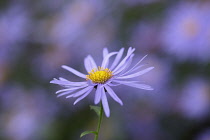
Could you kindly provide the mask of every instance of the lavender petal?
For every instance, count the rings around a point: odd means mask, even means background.
[[[97,88],[95,95],[95,98],[94,103],[97,104],[100,102],[101,98],[102,90],[103,90],[101,85],[98,85]]]
[[[124,48],[120,49],[120,50],[117,55],[115,59],[110,68],[112,71],[115,67],[119,62],[122,57],[124,50]]]
[[[121,100],[109,86],[105,86],[105,88],[111,97],[117,102],[121,105],[123,105],[123,102]]]
[[[72,68],[65,65],[62,65],[62,69],[63,68],[78,76],[82,78],[85,78],[86,80],[86,75]]]
[[[106,68],[107,68],[109,62],[109,58],[114,55],[118,53],[116,52],[111,52],[113,53],[108,53],[110,54],[106,55],[102,62],[101,67]]]
[[[89,95],[92,90],[93,89],[89,89],[86,93],[77,99],[74,103],[74,105],[83,99],[87,96]]]
[[[148,72],[154,68],[155,67],[150,67],[148,68],[147,68],[138,72],[128,75],[120,77],[115,78],[117,79],[124,79],[133,78],[144,74]]]
[[[93,89],[93,87],[91,86],[89,86],[77,92],[66,97],[67,98],[73,97],[77,97],[80,96],[86,92],[91,89]]]
[[[104,111],[106,116],[109,117],[110,115],[110,111],[109,106],[106,95],[104,90],[102,90],[102,103]]]

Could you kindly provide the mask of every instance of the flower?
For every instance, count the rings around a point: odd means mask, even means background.
[[[209,30],[210,22],[209,14],[210,10],[210,4],[209,2],[205,3],[199,2],[182,2],[175,5],[171,8],[173,9],[169,9],[168,16],[166,16],[166,21],[162,29],[162,33],[160,39],[162,43],[164,51],[175,56],[178,60],[184,61],[189,60],[197,62],[201,61],[205,62],[210,60],[210,54],[209,56],[210,48],[210,28]]]
[[[127,80],[144,74],[148,72],[155,67],[150,67],[142,70],[138,70],[145,65],[139,65],[146,56],[143,57],[137,64],[130,68],[131,63],[133,58],[135,49],[130,47],[125,57],[121,60],[125,48],[120,49],[119,52],[108,52],[107,48],[103,49],[103,60],[101,66],[97,66],[93,58],[89,54],[84,60],[84,64],[88,74],[86,75],[70,67],[64,65],[61,67],[80,77],[86,80],[85,81],[79,82],[72,82],[63,78],[56,79],[54,78],[50,83],[57,84],[66,88],[59,90],[55,93],[57,94],[59,93],[58,97],[66,95],[66,99],[72,97],[77,98],[74,104],[75,104],[89,95],[94,88],[96,88],[94,103],[97,104],[102,101],[103,108],[106,115],[108,118],[110,115],[110,111],[106,93],[108,94],[117,102],[121,105],[123,105],[123,102],[121,100],[112,89],[111,86],[125,85],[141,89],[148,90],[154,90],[151,86],[145,84],[141,84],[136,81]],[[115,54],[116,56],[110,67],[109,62],[110,57],[114,56]]]

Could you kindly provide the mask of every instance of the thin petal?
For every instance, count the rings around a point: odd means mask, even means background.
[[[65,65],[62,65],[62,69],[63,68],[78,76],[82,78],[85,78],[86,80],[86,75],[72,68]]]
[[[74,105],[83,99],[87,96],[89,95],[92,90],[93,89],[89,89],[86,93],[77,99],[74,103]]]
[[[106,68],[107,68],[109,62],[109,58],[114,55],[118,53],[116,52],[111,52],[113,53],[109,53],[108,56],[107,54],[103,60],[101,67]]]
[[[87,84],[87,81],[83,82],[73,82],[61,77],[59,77],[59,80],[68,82],[69,83],[76,86],[76,85],[81,86],[79,85]]]
[[[120,68],[118,68],[118,70],[113,71],[113,74],[116,75],[122,72],[123,71],[124,71],[129,67],[132,62],[133,58],[134,55],[132,54],[125,62],[123,65],[122,64]]]
[[[92,69],[90,62],[88,59],[88,58],[87,56],[84,60],[84,65],[87,72],[90,72]]]
[[[67,80],[63,80],[64,78],[62,80],[54,79],[50,81],[50,83],[55,84],[57,84],[63,86],[77,86],[88,85],[87,82],[71,82]],[[61,79],[60,77],[59,79]]]
[[[115,83],[108,83],[109,86],[119,86],[120,84],[119,83],[113,84]]]
[[[137,81],[132,82],[131,80],[131,82],[115,80],[115,82],[126,85],[128,86],[137,88],[147,90],[152,90],[154,89],[150,86],[145,84],[134,83]]]
[[[60,97],[71,93],[75,91],[76,90],[70,90],[72,91],[67,91],[59,94],[57,97]]]
[[[135,50],[135,48],[129,47],[127,54],[133,53]]]
[[[124,48],[120,49],[120,50],[117,55],[115,59],[110,68],[112,71],[115,67],[119,62],[123,54],[124,50]]]
[[[77,92],[66,97],[67,98],[73,97],[77,97],[80,96],[86,92],[91,89],[93,89],[93,87],[91,86],[89,86]]]
[[[72,82],[64,78],[60,77],[59,76],[59,80],[63,81],[67,81]]]
[[[97,104],[100,102],[101,98],[102,90],[102,86],[100,85],[98,85],[96,90],[94,103]]]
[[[125,73],[123,74],[126,74],[132,71],[136,71],[134,69],[148,56],[146,55],[141,59],[140,59],[138,63],[137,63],[129,70]],[[142,67],[141,65],[140,67]]]
[[[89,55],[89,59],[91,63],[92,67],[93,68],[97,68],[97,66],[95,60],[91,57],[93,56]]]
[[[59,90],[55,93],[57,94],[62,92],[75,90],[86,87],[88,85],[82,85],[84,86],[75,87],[64,89]]]
[[[108,50],[109,49],[105,48],[103,50],[103,58],[105,58],[108,54]]]
[[[85,67],[87,71],[88,72],[89,72],[93,69],[98,67],[97,66],[94,60],[91,55],[89,55],[85,58],[85,64],[84,62],[85,66]]]
[[[132,47],[129,47],[128,52],[126,53],[130,53],[132,51]]]
[[[139,69],[143,67],[144,66],[146,65],[144,64],[141,65],[136,67],[132,70],[131,71],[129,70],[128,72],[124,73],[121,75],[119,76],[123,76],[129,73],[139,71]]]
[[[109,106],[106,95],[104,90],[102,90],[102,103],[104,111],[106,116],[109,117],[110,115],[110,111]]]
[[[130,57],[130,58],[126,63],[128,64],[125,64],[124,69],[123,67],[121,71],[120,74],[123,73],[124,73],[128,71],[128,69],[132,63],[134,54],[133,53]]]
[[[128,49],[128,52],[126,56],[119,64],[113,71],[114,72],[115,72],[121,68],[126,62],[130,57],[135,50],[136,49],[130,49],[129,47],[130,51]]]
[[[130,83],[138,83],[140,81],[127,81],[117,80],[115,79],[111,82],[115,82],[120,84],[125,83],[125,84]]]
[[[123,105],[123,102],[121,100],[109,86],[105,86],[105,88],[111,97],[117,102],[121,105]]]
[[[148,72],[154,68],[155,67],[150,67],[148,68],[147,68],[138,72],[128,75],[120,77],[115,78],[117,79],[124,79],[133,78],[144,74]]]

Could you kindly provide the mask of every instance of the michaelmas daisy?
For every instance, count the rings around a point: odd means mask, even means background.
[[[84,59],[84,63],[87,74],[84,74],[70,67],[64,65],[61,67],[72,73],[84,79],[82,82],[73,82],[63,78],[58,79],[54,78],[50,83],[57,84],[65,88],[57,91],[58,97],[62,96],[66,96],[67,99],[72,97],[77,98],[74,104],[75,104],[90,94],[93,89],[96,89],[94,103],[97,104],[101,101],[103,106],[103,110],[108,118],[110,115],[110,111],[108,102],[107,97],[107,93],[117,102],[121,105],[123,105],[123,102],[121,100],[112,89],[111,87],[114,86],[124,85],[141,89],[148,90],[154,90],[150,85],[142,84],[137,81],[129,80],[131,79],[144,74],[148,72],[155,67],[149,67],[144,69],[140,69],[145,65],[139,65],[146,56],[143,57],[138,63],[131,67],[130,67],[134,56],[133,51],[134,53],[135,49],[130,47],[127,52],[126,56],[122,59],[124,48],[121,49],[117,52],[108,52],[107,48],[103,48],[103,60],[100,66],[96,65],[94,59],[89,55]],[[109,58],[115,56],[115,58],[112,64],[109,64]]]

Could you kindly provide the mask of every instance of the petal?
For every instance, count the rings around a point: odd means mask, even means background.
[[[105,86],[105,88],[111,97],[117,102],[121,105],[123,105],[123,102],[121,100],[109,86]]]
[[[136,83],[136,81],[124,81],[114,80],[115,82],[126,85],[128,86],[137,88],[147,90],[152,90],[154,89],[150,86],[149,85]]]
[[[136,49],[130,49],[129,47],[130,51],[128,49],[128,52],[126,56],[119,64],[113,71],[114,72],[115,72],[121,68],[123,64],[124,65],[126,62],[130,57],[135,50]]]
[[[115,67],[119,62],[123,54],[124,50],[124,48],[120,49],[120,50],[117,55],[115,59],[110,68],[112,71]]]
[[[128,53],[130,53],[131,49],[132,51],[132,46],[131,48],[130,46],[127,52]]]
[[[85,64],[84,62],[85,66],[85,67],[87,71],[88,72],[89,72],[93,69],[98,67],[97,66],[94,60],[91,55],[89,55],[85,58]]]
[[[59,94],[57,97],[60,97],[71,93],[75,91],[76,90],[70,90],[72,91],[67,91]]]
[[[142,59],[139,60],[141,61],[137,61],[139,62],[135,64],[130,70],[123,74],[126,74],[132,71],[136,71],[134,70],[138,67],[136,66],[141,67],[144,65],[138,66],[147,56],[146,54]]]
[[[94,103],[97,104],[100,102],[101,98],[102,91],[103,89],[101,85],[98,85],[96,91]]]
[[[90,72],[92,69],[90,62],[88,59],[88,58],[87,56],[84,60],[84,65],[87,72]]]
[[[120,77],[115,78],[117,79],[124,79],[133,78],[144,74],[148,72],[154,68],[155,67],[150,67],[148,68],[147,68],[138,72],[128,75]]]
[[[107,54],[103,60],[101,67],[106,68],[107,68],[109,62],[109,58],[114,55],[118,53],[116,52],[111,52],[113,53],[109,53],[108,56]]]
[[[59,80],[54,78],[54,79],[50,81],[51,82],[49,83],[56,84],[63,86],[77,86],[88,85],[87,82],[72,82],[65,79],[64,81],[64,78],[59,78]]]
[[[104,90],[102,90],[102,103],[104,111],[106,116],[109,117],[110,115],[110,111],[107,99],[106,95]]]
[[[89,59],[92,66],[92,68],[97,68],[96,62],[94,60],[91,55],[89,55]]]
[[[93,89],[93,86],[89,86],[77,92],[66,97],[67,98],[73,97],[77,97],[80,96],[86,92],[91,89]]]
[[[129,47],[127,54],[133,53],[135,50],[135,48]]]
[[[59,90],[55,93],[57,94],[61,92],[69,91],[76,90],[82,88],[87,87],[87,85],[82,85],[84,86],[75,87],[64,89]]]
[[[109,49],[105,48],[103,50],[103,58],[105,58],[108,54],[108,50]]]
[[[77,86],[83,85],[86,84],[88,85],[87,81],[83,82],[73,82],[68,80],[61,77],[59,77],[60,82],[61,81],[65,81],[72,85]]]
[[[54,78],[54,79],[49,82],[53,84],[64,85],[68,85],[70,84],[66,81],[62,81]]]
[[[138,66],[131,70],[127,71],[127,72],[122,74],[121,76],[125,75],[132,72],[136,72],[138,69],[138,72],[140,68],[146,65],[147,64],[143,64],[139,66]]]
[[[74,103],[74,105],[83,99],[87,96],[89,95],[92,90],[93,89],[89,89],[86,93],[77,99]]]
[[[108,83],[109,86],[119,86],[120,84],[119,83],[113,84],[115,83]]]
[[[123,71],[124,71],[131,65],[133,58],[134,55],[132,54],[126,61],[123,65],[122,64],[120,68],[117,69],[119,70],[113,71],[114,76],[115,75],[116,75],[122,72]]]
[[[125,84],[130,83],[138,83],[140,81],[127,81],[117,80],[115,79],[111,82],[115,82],[120,84],[125,83]]]
[[[62,69],[63,68],[78,76],[82,78],[85,78],[86,80],[86,75],[72,68],[65,65],[62,65]]]

